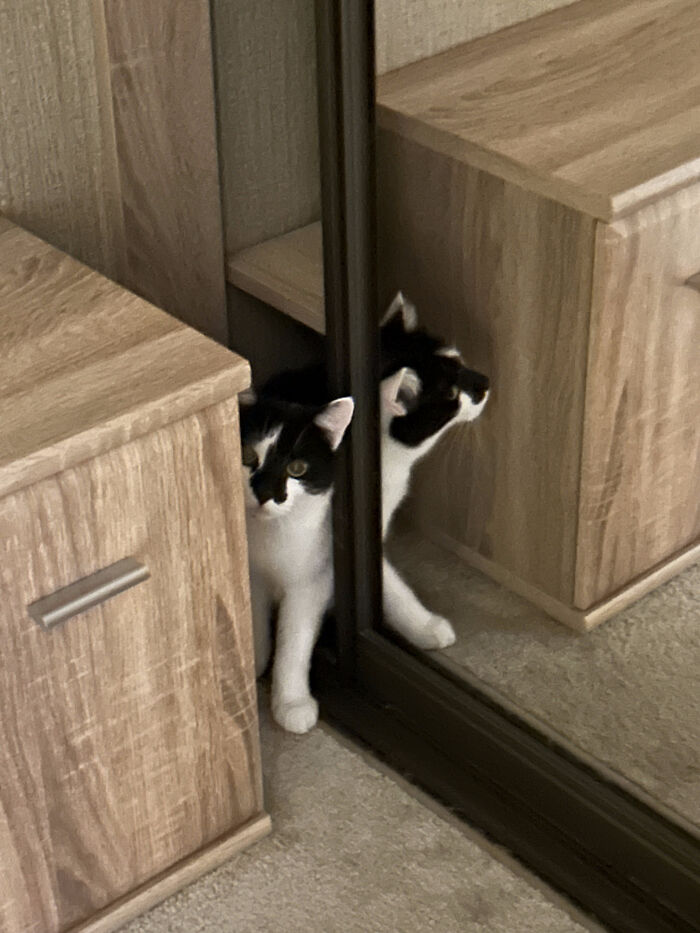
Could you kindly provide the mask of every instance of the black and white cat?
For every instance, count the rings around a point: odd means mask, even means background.
[[[312,368],[276,375],[263,387],[259,401],[242,405],[241,416],[254,626],[256,639],[256,668],[259,675],[266,666],[270,651],[270,618],[274,605],[279,605],[277,645],[272,674],[272,704],[274,719],[287,730],[304,733],[317,722],[317,706],[308,689],[308,675],[311,653],[333,593],[331,533],[332,459],[352,416],[352,400],[339,399],[329,403],[323,368]],[[430,451],[444,433],[455,424],[474,420],[482,411],[488,396],[487,377],[466,368],[458,351],[418,328],[415,307],[399,293],[388,309],[381,327],[382,364],[381,405],[383,536],[387,531],[393,514],[407,492],[413,465]],[[427,611],[385,557],[383,564],[385,621],[415,646],[425,649],[443,648],[455,642],[454,630],[448,620]]]
[[[458,424],[473,421],[480,415],[488,399],[489,382],[486,376],[465,367],[460,352],[454,347],[448,346],[418,327],[416,308],[399,292],[390,305],[382,322],[381,333],[382,370],[382,433],[381,450],[382,472],[382,525],[385,538],[394,513],[407,494],[413,466],[431,450],[446,431]],[[386,622],[413,644],[424,649],[444,648],[454,643],[455,633],[449,621],[425,608],[385,557],[383,563],[383,601]]]
[[[255,643],[256,666],[258,675],[267,664],[270,652],[270,622],[273,611],[277,607],[277,638],[272,673],[272,710],[274,719],[289,732],[304,733],[315,725],[319,709],[308,688],[311,656],[325,612],[333,599],[333,571],[331,537],[331,506],[335,453],[353,416],[353,399],[341,397],[324,406],[307,406],[263,397],[259,399],[250,396],[241,400],[241,425],[244,492],[251,575],[251,593]]]

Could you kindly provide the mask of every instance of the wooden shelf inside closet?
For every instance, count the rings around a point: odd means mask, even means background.
[[[325,333],[325,322],[321,223],[317,222],[268,240],[227,257],[227,278],[229,282],[319,333]]]

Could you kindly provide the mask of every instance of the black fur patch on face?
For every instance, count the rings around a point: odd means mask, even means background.
[[[286,500],[289,483],[301,482],[308,493],[316,495],[327,491],[333,483],[333,466],[334,454],[323,430],[312,422],[324,406],[306,406],[267,399],[261,399],[254,404],[241,407],[241,434],[242,444],[256,444],[281,427],[278,439],[268,450],[263,462],[257,465],[250,477],[250,485],[260,505],[272,499],[280,504]],[[287,474],[287,467],[295,460],[305,461],[307,469],[302,477],[294,479]]]
[[[400,313],[383,326],[381,334],[383,367],[382,379],[406,366],[415,371],[421,382],[420,392],[408,405],[407,415],[392,418],[389,430],[393,437],[408,446],[417,446],[432,436],[455,418],[460,409],[460,401],[456,389],[467,394],[474,404],[481,402],[489,386],[488,378],[464,366],[458,357],[440,353],[443,344],[423,330],[404,331]]]
[[[421,381],[421,392],[409,407],[408,415],[393,417],[389,429],[392,436],[408,446],[417,446],[440,430],[456,416],[460,408],[459,398],[450,398],[454,386],[467,393],[475,405],[483,399],[489,385],[488,377],[466,368],[458,357],[440,355],[445,343],[422,329],[405,331],[402,313],[398,312],[382,326],[380,333],[381,363],[381,379],[386,378],[405,366],[415,370]],[[299,370],[283,372],[272,377],[262,388],[260,397],[320,406],[331,400],[324,366],[311,366]]]

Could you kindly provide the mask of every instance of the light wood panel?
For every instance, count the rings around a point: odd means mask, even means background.
[[[320,202],[313,5],[306,0],[235,0],[212,0],[215,43],[226,247],[229,255],[309,224],[320,216]],[[501,0],[485,3],[481,0],[376,0],[376,65],[379,74],[543,12],[572,0]]]
[[[249,366],[244,360],[23,230],[0,218],[0,405],[4,417],[0,439],[0,495],[27,484],[240,391],[250,383]]]
[[[97,75],[101,72],[99,40],[95,38],[90,4],[79,0],[0,0],[0,190],[0,212],[108,275],[118,277],[123,264],[123,234],[120,209],[113,209],[118,190],[115,156],[107,127],[101,122],[101,114],[109,115],[110,107],[105,108]]]
[[[138,0],[103,0],[109,63],[109,76],[124,227],[126,261],[121,283],[193,326],[224,342],[227,337],[222,225],[219,186],[209,2],[205,0],[161,0],[153,5]]]
[[[472,548],[467,547],[441,532],[438,528],[424,521],[420,523],[420,531],[432,541],[460,558],[466,563],[539,607],[554,619],[579,632],[588,632],[597,627],[700,560],[700,543],[691,545],[625,584],[622,588],[584,609],[561,602],[494,562],[484,557]]]
[[[452,430],[429,458],[416,468],[413,487],[415,515],[563,603],[573,600],[577,508],[594,226],[594,220],[484,173],[432,153],[410,141],[380,131],[378,139],[380,262],[383,295],[387,298],[400,287],[417,304],[420,321],[461,349],[468,365],[489,375],[494,389],[484,414],[476,423]]]
[[[6,933],[55,933],[81,921],[187,856],[262,813],[256,698],[239,457],[236,399],[208,409],[0,500],[0,584],[3,592],[0,745],[0,928]],[[46,633],[26,613],[28,603],[126,556],[134,556],[150,569],[151,579]]]
[[[321,223],[317,222],[279,237],[268,240],[228,257],[227,274],[229,282],[285,313],[294,319],[320,333],[325,333],[325,316],[323,274],[322,233]]]
[[[165,899],[221,865],[245,848],[258,841],[271,831],[270,817],[265,815],[256,818],[193,856],[184,860],[173,868],[142,887],[111,905],[91,920],[72,929],[69,933],[111,933],[122,928],[126,923],[144,913]]]
[[[136,0],[30,0],[18,4],[0,0],[0,125],[0,212],[210,335],[225,342],[227,322],[208,0],[167,0],[149,5]]]
[[[588,367],[577,552],[576,605],[584,609],[672,554],[700,539],[700,294],[683,283],[700,269],[700,186],[695,186],[614,225],[598,225]]]
[[[695,0],[585,0],[393,72],[378,80],[378,124],[428,147],[603,219],[611,219],[661,195],[700,178],[697,130],[700,119],[700,18]]]
[[[376,73],[381,74],[444,51],[454,46],[536,16],[554,8],[567,5],[574,0],[499,0],[493,3],[481,0],[375,0],[376,38]]]
[[[306,0],[212,0],[222,169],[222,189],[227,251],[233,253],[308,224],[320,217],[320,191],[316,94],[314,5]]]

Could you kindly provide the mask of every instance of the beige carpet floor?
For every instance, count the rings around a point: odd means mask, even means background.
[[[559,735],[570,745],[640,789],[685,822],[700,828],[700,564],[691,568],[588,634],[578,634],[549,618],[546,614],[399,523],[389,545],[389,553],[425,603],[455,623],[457,643],[443,653],[448,662],[498,692],[510,705]]]
[[[273,834],[124,928],[123,933],[424,933],[580,933],[601,928],[576,913],[571,907],[492,845],[405,785],[322,725],[301,738],[281,732],[264,713],[262,727],[266,804],[273,821]]]

